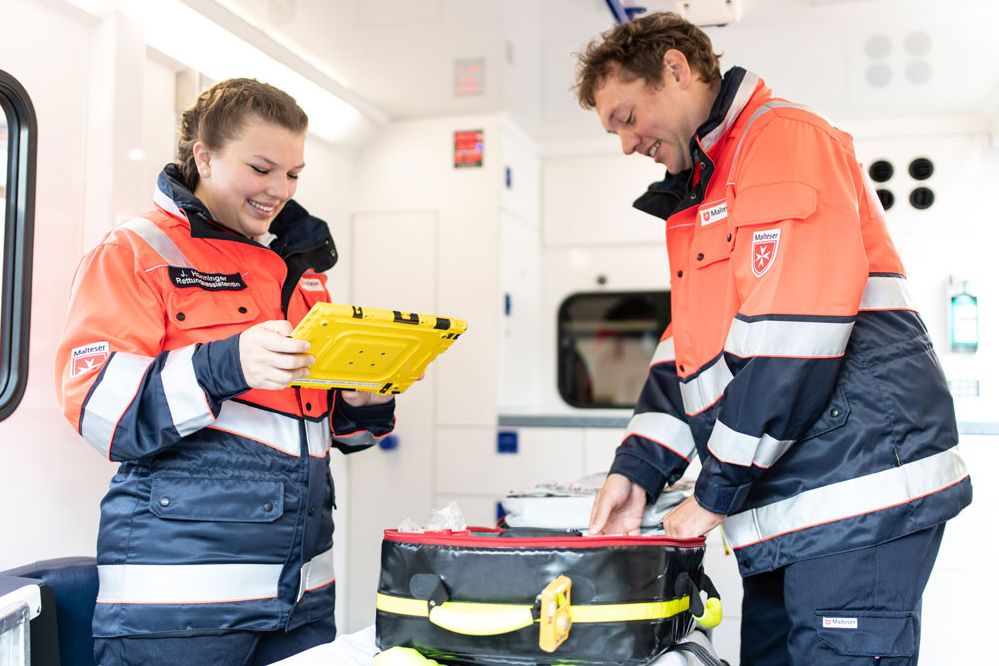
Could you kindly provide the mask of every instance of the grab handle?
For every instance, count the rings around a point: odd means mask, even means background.
[[[534,621],[531,607],[523,605],[471,603],[448,601],[429,610],[429,619],[431,623],[454,633],[473,636],[492,636],[512,632],[532,625]]]

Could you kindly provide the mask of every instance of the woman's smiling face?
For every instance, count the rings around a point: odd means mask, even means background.
[[[246,119],[239,135],[227,142],[219,150],[212,150],[200,142],[194,145],[194,150],[200,177],[194,193],[207,207],[217,222],[249,238],[255,238],[268,232],[271,223],[285,204],[295,193],[298,175],[304,167],[304,132],[297,133],[252,115]]]

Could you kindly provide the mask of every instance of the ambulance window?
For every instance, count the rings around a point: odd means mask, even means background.
[[[558,316],[558,386],[561,397],[570,405],[582,408],[633,408],[644,384],[651,358],[670,317],[670,293],[666,291],[643,291],[639,292],[604,292],[572,294],[560,305]]]
[[[36,135],[36,124],[32,105],[22,86],[6,72],[0,70],[0,210],[3,214],[0,220],[0,421],[15,410],[23,394],[27,378],[29,315],[30,309],[34,179]]]

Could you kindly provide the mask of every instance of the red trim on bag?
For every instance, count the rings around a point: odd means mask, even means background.
[[[472,527],[467,530],[455,532],[450,530],[417,533],[394,530],[384,530],[384,540],[395,542],[490,548],[520,548],[539,547],[594,548],[619,546],[684,547],[702,547],[706,544],[704,537],[685,538],[672,538],[657,536],[611,536],[589,537],[528,537],[506,538],[495,536],[475,536],[472,532],[500,535],[502,529]]]

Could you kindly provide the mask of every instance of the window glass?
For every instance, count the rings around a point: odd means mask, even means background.
[[[15,409],[23,394],[27,378],[29,319],[30,310],[35,144],[36,126],[34,112],[27,94],[17,81],[6,72],[0,71],[0,210],[3,214],[0,218],[0,420],[4,419]]]
[[[633,408],[647,377],[648,366],[661,336],[669,322],[670,296],[669,291],[643,291],[639,292],[601,292],[570,295],[560,306],[558,317],[558,381],[560,396],[571,405],[584,408]]]
[[[3,212],[3,217],[0,221],[0,257],[4,256],[5,233],[7,214],[7,201],[6,191],[7,187],[8,157],[8,123],[6,109],[0,104],[3,113],[0,113],[0,208]],[[5,308],[0,308],[0,331],[5,331],[4,312]],[[6,360],[0,360],[0,373],[5,372]],[[0,292],[3,292],[3,273],[0,273]]]

